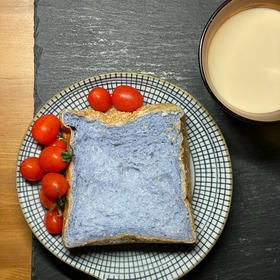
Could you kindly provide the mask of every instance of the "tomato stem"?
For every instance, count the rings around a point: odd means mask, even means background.
[[[66,150],[63,152],[61,154],[62,161],[65,162],[69,163],[74,155],[73,149],[71,145],[68,141],[63,138],[60,139],[63,140],[67,145],[67,147],[71,150]]]
[[[58,195],[58,197],[55,203],[50,207],[49,212],[50,214],[55,207],[58,211],[59,215],[63,215],[63,211],[64,205],[66,201],[66,198],[65,197],[61,197],[59,193],[58,187],[57,186],[56,191]]]
[[[56,202],[50,207],[49,212],[50,214],[54,208],[57,208],[57,202]]]
[[[69,163],[74,155],[71,151],[67,150],[61,153],[61,155],[62,161],[65,162]]]
[[[62,216],[63,214],[63,213],[60,207],[57,207],[59,215]]]

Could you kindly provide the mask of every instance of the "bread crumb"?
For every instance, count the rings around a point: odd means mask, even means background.
[[[105,136],[106,132],[106,127],[102,132],[101,136]]]
[[[167,116],[169,114],[166,112],[162,112],[162,116]]]
[[[172,124],[174,123],[174,120],[170,120],[169,123]]]
[[[168,139],[171,139],[172,138],[171,135],[168,135]]]
[[[172,156],[175,157],[178,155],[176,153],[172,153]]]
[[[149,127],[146,125],[142,126],[146,129]]]
[[[172,131],[174,129],[172,127],[168,127],[167,130],[168,131]]]
[[[159,181],[161,177],[161,176],[159,174],[157,177]]]
[[[174,136],[171,141],[174,142],[176,139]]]

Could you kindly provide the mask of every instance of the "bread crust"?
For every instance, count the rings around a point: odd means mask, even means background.
[[[177,105],[166,103],[158,104],[146,105],[133,112],[122,112],[118,111],[113,107],[105,113],[99,112],[92,109],[86,109],[78,111],[74,110],[68,110],[61,112],[60,117],[62,132],[62,137],[71,144],[74,136],[74,131],[63,122],[63,115],[66,111],[79,116],[82,116],[90,120],[98,120],[104,122],[107,126],[123,125],[131,121],[135,121],[138,117],[143,116],[152,112],[162,112],[163,116],[169,114],[180,114],[180,118],[176,125],[177,131],[181,136],[180,151],[179,159],[182,172],[181,178],[182,182],[182,199],[187,209],[191,227],[193,234],[193,239],[187,240],[177,240],[165,238],[159,238],[125,233],[114,237],[107,236],[103,238],[94,239],[87,242],[78,242],[71,246],[68,246],[65,241],[65,237],[68,226],[71,209],[72,175],[73,165],[72,161],[69,165],[66,171],[66,178],[69,184],[69,188],[66,197],[67,200],[64,211],[64,219],[62,233],[62,239],[65,247],[70,248],[93,245],[107,245],[129,243],[179,243],[192,244],[196,242],[197,237],[192,210],[192,203],[190,179],[189,153],[189,149],[187,137],[186,120],[184,111]]]

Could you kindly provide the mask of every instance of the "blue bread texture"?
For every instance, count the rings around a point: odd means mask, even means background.
[[[188,200],[189,192],[186,188],[185,182],[187,169],[181,168],[185,163],[181,160],[183,135],[180,131],[182,118],[185,113],[176,106],[171,106],[172,110],[166,111],[155,105],[145,106],[140,114],[120,113],[121,117],[110,117],[106,124],[102,119],[103,115],[108,115],[112,113],[97,113],[98,117],[92,117],[89,109],[86,114],[67,111],[63,113],[63,122],[66,127],[71,128],[71,142],[74,152],[74,157],[69,168],[70,175],[67,176],[71,187],[67,198],[68,202],[63,232],[63,241],[66,247],[74,247],[78,246],[135,242],[172,242],[193,243],[196,239],[190,202]],[[113,116],[119,113],[115,109]],[[120,119],[120,123],[116,123],[116,119]]]

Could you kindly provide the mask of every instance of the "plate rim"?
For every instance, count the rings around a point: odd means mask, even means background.
[[[80,85],[80,83],[84,83],[97,79],[95,78],[104,79],[108,77],[106,76],[111,76],[115,75],[116,78],[123,75],[138,76],[149,78],[149,77],[164,84],[167,84],[171,86],[181,92],[188,97],[198,105],[203,111],[207,116],[211,122],[215,127],[224,146],[225,157],[226,156],[228,160],[229,176],[228,180],[230,181],[229,188],[230,186],[230,193],[228,194],[229,200],[228,205],[228,209],[224,217],[224,219],[220,228],[216,235],[216,238],[206,252],[187,270],[182,273],[173,279],[179,279],[187,274],[197,266],[208,255],[219,239],[223,231],[228,220],[229,214],[231,209],[233,193],[233,173],[231,157],[230,155],[228,146],[224,137],[221,130],[217,124],[214,119],[205,107],[194,97],[186,90],[163,78],[160,78],[152,74],[139,72],[121,71],[114,72],[107,72],[95,75],[82,79],[71,84],[65,87],[61,90],[57,92],[40,107],[34,115],[27,127],[21,141],[20,140],[19,148],[17,152],[15,176],[19,171],[19,162],[20,152],[22,145],[27,137],[32,125],[38,117],[40,117],[43,112],[43,110],[60,96],[65,93],[67,94],[67,90]],[[93,275],[85,270],[82,266],[78,268],[71,262],[67,259],[60,257],[53,251],[48,248],[44,242],[33,230],[22,208],[22,203],[19,198],[19,194],[18,179],[16,175],[15,177],[16,189],[17,197],[22,213],[26,222],[32,233],[46,249],[56,257],[70,266],[98,279],[103,280],[96,275]]]

